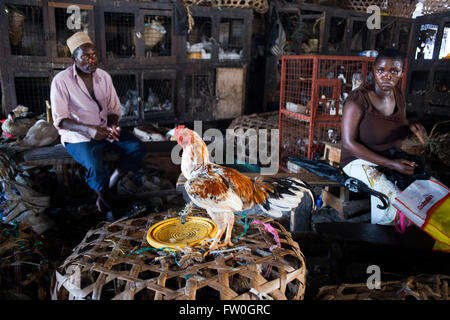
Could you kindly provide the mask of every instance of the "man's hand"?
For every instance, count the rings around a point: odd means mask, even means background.
[[[421,125],[422,124],[416,123],[410,125],[410,129],[417,137],[422,144],[423,144],[427,143],[428,139],[429,138],[425,128]]]
[[[89,126],[88,129],[88,134],[92,139],[97,140],[103,140],[107,138],[109,134],[109,130],[108,132],[107,128],[98,126]]]
[[[391,163],[390,168],[401,173],[408,175],[412,175],[414,172],[415,167],[417,166],[415,162],[410,161],[403,159],[393,159],[395,160],[391,160]]]
[[[117,141],[119,141],[119,138],[121,130],[117,125],[113,125],[106,127],[108,134],[107,138],[110,139]]]

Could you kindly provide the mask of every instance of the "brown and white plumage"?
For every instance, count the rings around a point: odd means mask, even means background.
[[[23,139],[16,144],[22,146],[37,147],[41,147],[49,145],[56,141],[59,136],[58,132],[54,125],[44,120],[38,120],[28,131]]]
[[[215,249],[226,228],[225,244],[232,246],[231,235],[234,222],[234,213],[249,209],[258,204],[264,212],[275,217],[281,217],[281,211],[287,211],[298,206],[306,192],[314,201],[314,197],[308,185],[299,179],[291,178],[262,178],[252,179],[242,174],[237,170],[219,165],[210,162],[207,148],[205,143],[197,133],[182,126],[175,128],[172,140],[176,140],[183,147],[181,170],[186,179],[185,188],[187,193],[194,204],[206,210],[208,214],[216,223],[219,229],[214,241],[209,249]]]

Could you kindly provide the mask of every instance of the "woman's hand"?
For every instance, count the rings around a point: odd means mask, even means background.
[[[414,133],[422,144],[426,144],[428,140],[428,135],[425,128],[421,124],[417,123],[413,124],[412,124],[409,126],[411,131]]]
[[[414,162],[403,159],[393,159],[395,160],[391,160],[389,168],[394,170],[407,175],[412,175],[416,166],[416,163]]]

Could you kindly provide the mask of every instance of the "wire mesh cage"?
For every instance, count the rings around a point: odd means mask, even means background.
[[[215,92],[214,83],[212,75],[208,74],[194,74],[192,75],[186,75],[186,90],[187,112],[192,115],[195,115],[199,113],[212,113],[213,109],[213,104],[215,100]]]
[[[308,154],[308,141],[310,125],[309,121],[303,119],[299,119],[287,113],[280,113],[280,143],[279,152],[280,166],[285,169],[292,171],[287,160],[288,157],[298,155],[304,157]]]
[[[340,139],[340,126],[343,103],[349,92],[357,88],[363,83],[373,81],[373,76],[370,76],[374,59],[363,57],[321,56],[321,55],[306,56],[283,56],[280,101],[280,161],[282,169],[290,169],[286,158],[293,156],[307,158],[321,158],[325,143],[337,143]]]
[[[19,76],[14,78],[15,87],[16,93],[16,100],[18,105],[22,105],[28,107],[29,111],[37,114],[41,114],[46,112],[46,106],[45,101],[50,99],[50,86],[49,77],[23,77]]]
[[[144,32],[145,54],[146,57],[169,56],[171,55],[171,43],[172,25],[172,21],[171,17],[167,16],[159,15],[144,15]]]
[[[54,8],[55,22],[55,32],[56,36],[57,56],[62,58],[67,57],[71,57],[70,51],[66,44],[66,40],[72,35],[77,32],[81,31],[89,33],[89,14],[91,10],[80,9],[80,15],[74,15],[72,11],[68,11],[67,8]]]
[[[1,112],[3,115],[3,110],[5,110],[3,100],[3,90],[2,81],[0,81],[0,105],[2,112]],[[0,79],[1,77],[1,72],[0,74]]]
[[[207,17],[197,17],[193,16],[194,24],[191,31],[188,35],[187,40],[187,59],[211,59],[212,47],[212,22],[211,18]]]
[[[301,45],[303,37],[302,31],[303,27],[303,24],[300,18],[299,12],[279,11],[279,17],[280,21],[286,36],[285,51],[287,53],[295,54],[295,53],[299,54],[301,51]]]
[[[223,18],[220,20],[219,33],[219,41],[220,45],[219,50],[219,60],[223,60],[240,59],[242,58],[244,42],[244,19],[239,19]]]
[[[429,59],[427,60],[433,59],[434,49],[437,37],[439,26],[438,24],[421,24],[419,31],[419,35],[418,44],[416,48],[416,52],[415,57],[416,60]]]
[[[422,71],[416,70],[411,73],[410,79],[409,90],[408,94],[413,94],[418,96],[422,96],[426,94],[426,92],[430,89],[430,83],[428,83],[428,79],[429,77],[430,71]]]
[[[174,112],[174,79],[144,79],[143,84],[143,92],[145,99],[144,104],[144,113],[153,112]]]
[[[5,4],[5,11],[8,16],[8,30],[11,55],[34,56],[46,56],[42,7],[37,6]]]
[[[317,11],[303,10],[280,10],[278,16],[286,38],[285,44],[283,50],[285,54],[295,54],[317,52],[319,48],[320,30],[320,23],[321,19],[316,17],[322,13]]]
[[[139,117],[140,111],[140,104],[141,100],[137,86],[137,78],[135,74],[112,74],[111,77],[117,94],[120,100],[122,111],[122,117]]]
[[[133,13],[126,13],[104,12],[105,30],[106,52],[107,59],[126,58],[133,58],[136,54],[135,52],[136,48],[134,39],[135,29],[135,17]]]
[[[381,24],[381,28],[382,29],[377,32],[375,43],[375,48],[380,52],[387,48],[391,48],[391,47],[395,46],[394,34],[395,28],[395,24],[391,21],[387,21],[383,19]]]
[[[345,43],[343,35],[345,34],[346,28],[346,18],[342,17],[331,17],[330,22],[330,32],[328,40],[328,45],[329,51],[334,52],[345,52]]]
[[[302,56],[283,56],[282,61],[280,100],[280,157],[281,169],[285,170],[289,168],[287,157],[320,158],[323,152],[325,143],[336,143],[340,141],[340,127],[344,101],[349,93],[365,83],[370,83],[375,80],[372,71],[375,58],[343,56],[304,55]],[[406,86],[406,76],[399,85],[404,90]],[[403,72],[407,75],[407,62],[406,60]]]
[[[364,19],[363,21],[359,20],[353,20],[352,29],[352,39],[350,45],[350,50],[352,54],[356,54],[358,53],[369,49],[368,43],[369,31],[367,28],[366,22]],[[408,41],[408,39],[405,40]]]

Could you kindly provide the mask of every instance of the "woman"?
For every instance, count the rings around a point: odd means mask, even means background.
[[[373,67],[374,83],[362,85],[357,89],[351,92],[344,103],[342,122],[342,141],[341,160],[340,164],[346,174],[361,180],[377,191],[384,193],[390,198],[391,202],[400,190],[381,173],[374,168],[378,166],[386,167],[406,175],[413,175],[416,163],[403,159],[393,159],[388,156],[388,150],[394,147],[401,147],[402,140],[408,136],[412,131],[423,144],[427,142],[427,134],[425,128],[419,124],[409,124],[406,118],[406,104],[403,94],[397,85],[404,75],[403,73],[404,59],[395,49],[386,49],[377,58]],[[390,224],[395,219],[396,209],[390,205],[385,211],[376,207],[382,203],[378,198],[372,196],[371,203],[371,222],[379,224]]]

